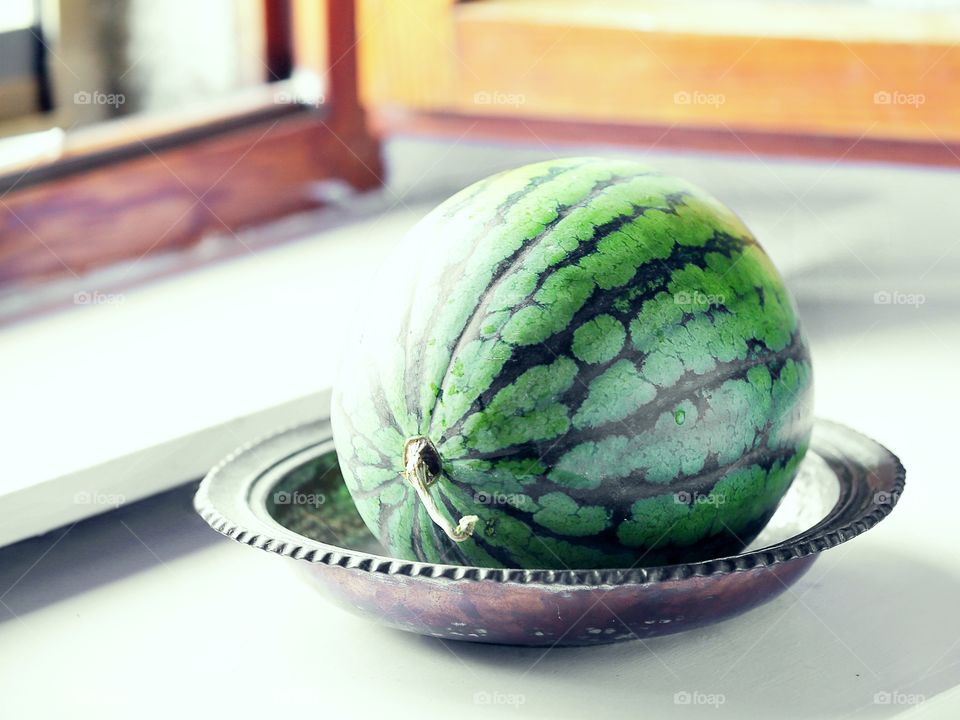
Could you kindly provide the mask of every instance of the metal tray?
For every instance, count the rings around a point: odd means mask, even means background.
[[[748,549],[738,555],[667,566],[620,569],[497,569],[413,562],[388,557],[361,520],[339,472],[327,419],[288,429],[238,449],[207,474],[194,498],[197,511],[218,532],[251,546],[295,558],[321,592],[342,607],[395,628],[445,639],[504,644],[544,646],[599,644],[685,631],[732,617],[767,602],[789,588],[811,566],[819,553],[869,530],[890,513],[904,487],[905,471],[898,458],[878,443],[844,426],[818,419],[809,451],[798,475],[772,519]]]

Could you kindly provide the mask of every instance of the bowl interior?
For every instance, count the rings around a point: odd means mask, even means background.
[[[272,469],[254,489],[262,496],[251,504],[269,519],[290,531],[313,540],[344,548],[387,557],[386,551],[369,530],[358,513],[341,474],[332,443],[326,442],[296,453]],[[804,460],[796,478],[772,518],[744,552],[761,549],[786,540],[818,524],[827,517],[839,499],[840,482],[835,473],[821,457],[811,450]]]
[[[276,522],[291,531],[317,541],[332,545],[382,555],[386,551],[368,529],[357,510],[340,471],[335,450],[326,445],[311,449],[292,459],[297,465],[285,469],[272,484],[268,482],[264,506],[267,514]]]

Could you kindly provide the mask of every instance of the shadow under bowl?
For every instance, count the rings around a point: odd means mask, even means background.
[[[328,419],[288,429],[240,448],[214,468],[203,481],[194,500],[197,511],[217,531],[242,543],[298,559],[317,588],[341,607],[395,628],[444,639],[517,645],[546,646],[599,644],[678,632],[719,622],[767,602],[786,590],[812,565],[819,553],[869,530],[891,511],[904,487],[905,470],[894,454],[876,442],[840,424],[817,420],[809,449],[798,474],[775,514],[748,548],[736,555],[672,565],[618,569],[496,569],[415,562],[390,558],[363,523],[339,471]]]

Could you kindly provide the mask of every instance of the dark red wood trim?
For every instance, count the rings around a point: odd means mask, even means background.
[[[328,32],[327,52],[328,56],[327,67],[327,101],[335,105],[337,112],[333,121],[339,127],[352,126],[358,123],[366,124],[366,116],[359,99],[359,75],[357,46],[359,42],[356,26],[356,11],[355,2],[340,0],[326,0]]]
[[[405,134],[493,141],[523,142],[527,144],[554,143],[565,145],[601,144],[626,147],[674,149],[775,157],[799,157],[831,160],[884,162],[949,167],[960,167],[960,144],[946,144],[933,139],[928,142],[867,138],[769,133],[731,128],[705,128],[646,126],[549,120],[532,118],[477,116],[447,113],[412,113],[394,110],[379,110],[370,112],[370,123],[377,135]]]
[[[145,143],[146,152],[135,158],[96,167],[52,181],[17,190],[0,199],[0,284],[81,274],[96,267],[188,246],[210,232],[228,233],[318,205],[310,186],[318,180],[338,178],[362,190],[380,185],[379,160],[371,146],[337,134],[317,117],[305,115],[295,118],[277,120],[171,148],[155,150]],[[368,155],[359,155],[363,144]]]
[[[0,177],[0,284],[24,285],[52,278],[76,276],[105,265],[189,246],[211,232],[232,232],[318,205],[313,187],[317,180],[340,179],[362,191],[383,184],[380,145],[370,134],[357,95],[354,7],[349,0],[329,2],[328,45],[331,57],[329,102],[320,108],[268,103],[257,109],[204,124],[144,135],[135,124],[109,136],[109,146],[77,153]]]

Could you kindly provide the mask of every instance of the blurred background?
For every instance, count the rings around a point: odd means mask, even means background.
[[[738,211],[777,264],[798,301],[814,352],[818,414],[852,425],[889,445],[908,465],[910,490],[895,516],[828,567],[832,578],[803,580],[815,619],[772,614],[759,650],[743,663],[742,691],[766,711],[778,710],[795,662],[806,668],[821,693],[798,700],[797,713],[890,716],[913,709],[872,704],[873,693],[913,688],[931,715],[960,708],[960,622],[949,604],[960,586],[952,503],[959,499],[947,460],[955,417],[960,275],[960,3],[949,0],[731,0],[604,0],[1,0],[0,5],[0,434],[5,464],[0,479],[0,608],[0,634],[39,661],[27,638],[82,638],[104,663],[129,647],[105,613],[153,613],[159,586],[181,587],[191,603],[225,612],[213,582],[247,593],[236,572],[274,572],[228,548],[193,515],[188,503],[198,478],[231,449],[275,428],[325,414],[339,348],[385,250],[440,200],[491,172],[550,157],[591,154],[637,158],[694,181]],[[700,662],[666,639],[657,653],[702,678],[728,657],[704,646]],[[146,636],[172,659],[180,642],[206,627],[159,625]],[[30,687],[28,666],[0,653],[0,686]],[[97,676],[81,671],[65,698],[99,707],[83,688],[99,687]],[[653,679],[660,664],[618,653],[615,662]],[[143,680],[121,673],[125,689],[110,696],[132,702]],[[609,686],[610,701],[631,708],[635,689]],[[0,701],[18,709],[29,697],[3,691]],[[879,584],[864,567],[903,582]],[[783,677],[756,689],[773,666]],[[67,654],[58,669],[76,668],[77,656]],[[170,600],[185,614],[197,609],[185,600]],[[786,660],[776,653],[784,646],[801,648]],[[911,630],[891,622],[905,613]],[[655,692],[655,679],[636,692]]]

